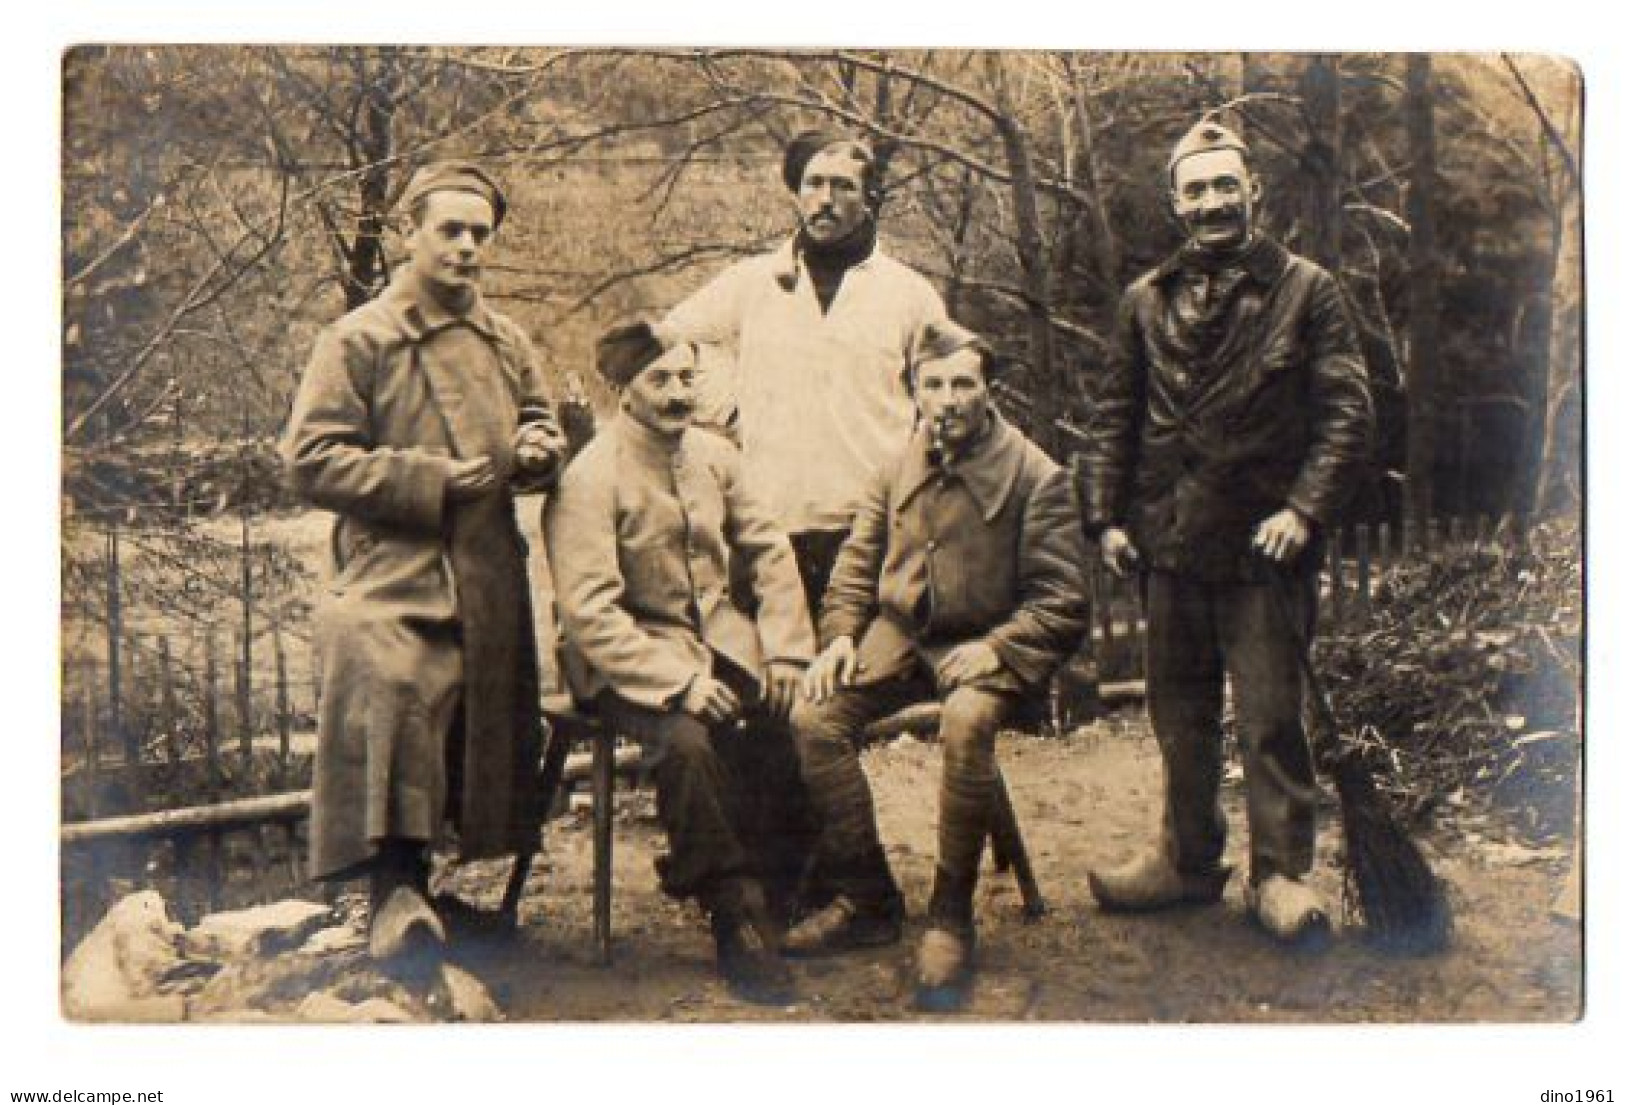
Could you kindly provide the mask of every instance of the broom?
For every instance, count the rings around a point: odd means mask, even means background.
[[[1376,774],[1361,743],[1345,735],[1312,662],[1308,641],[1292,612],[1281,573],[1271,571],[1271,588],[1281,620],[1286,624],[1311,696],[1316,730],[1333,745],[1322,757],[1322,766],[1331,776],[1341,809],[1345,850],[1344,899],[1351,916],[1363,921],[1372,944],[1387,952],[1406,955],[1429,955],[1445,950],[1454,925],[1445,886],[1433,871],[1411,835],[1401,825],[1375,781]]]

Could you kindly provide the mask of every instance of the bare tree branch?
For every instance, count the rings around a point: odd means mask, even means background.
[[[1555,125],[1545,106],[1531,87],[1511,54],[1501,53],[1500,58],[1520,89],[1525,100],[1535,115],[1543,131],[1559,155],[1571,181],[1580,180],[1579,166],[1568,142]]]

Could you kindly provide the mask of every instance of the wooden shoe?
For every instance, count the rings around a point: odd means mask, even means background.
[[[1123,912],[1146,912],[1186,905],[1204,905],[1219,901],[1232,871],[1231,867],[1222,865],[1206,872],[1182,874],[1162,853],[1148,853],[1120,867],[1103,871],[1090,871],[1088,875],[1090,890],[1103,910]]]
[[[409,965],[420,964],[426,966],[437,964],[443,956],[447,939],[444,925],[419,891],[410,885],[398,885],[391,891],[380,908],[372,915],[369,932],[369,954],[378,963]]]
[[[1249,881],[1244,889],[1244,900],[1249,913],[1265,931],[1284,943],[1306,946],[1323,944],[1329,937],[1331,926],[1330,917],[1324,902],[1319,894],[1299,880],[1274,873],[1256,884]]]
[[[917,954],[914,1005],[918,1011],[936,1013],[952,1013],[962,1009],[969,995],[973,972],[974,933],[933,926],[923,933]]]

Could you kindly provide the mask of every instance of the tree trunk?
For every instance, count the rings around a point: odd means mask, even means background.
[[[1102,187],[1085,75],[1080,67],[1069,63],[1073,87],[1074,111],[1077,127],[1077,146],[1074,164],[1074,179],[1088,192],[1092,219],[1094,263],[1104,285],[1111,289],[1118,289],[1121,267],[1120,252],[1109,218],[1106,195]]]
[[[1531,431],[1538,429],[1540,445],[1535,491],[1530,507],[1531,521],[1571,505],[1578,488],[1580,388],[1583,364],[1581,291],[1583,262],[1579,189],[1571,184],[1564,188],[1555,222],[1552,274],[1550,283],[1551,313],[1545,385],[1540,395],[1540,407],[1531,411]]]
[[[344,286],[347,309],[353,309],[371,300],[381,291],[387,278],[383,249],[383,237],[386,226],[390,158],[393,152],[393,126],[397,88],[400,72],[396,55],[391,50],[384,50],[377,67],[360,93],[364,97],[353,145],[361,162],[354,167],[362,170],[358,178],[360,206],[354,247],[349,251],[350,263]]]
[[[1434,469],[1437,405],[1436,357],[1439,324],[1438,265],[1434,214],[1437,176],[1430,56],[1419,52],[1407,57],[1405,116],[1413,172],[1407,197],[1407,213],[1410,225],[1408,291],[1410,323],[1406,355],[1401,366],[1406,394],[1406,483],[1405,508],[1408,544],[1433,513]]]
[[[1051,307],[1048,253],[1041,222],[1029,139],[1010,102],[999,56],[990,52],[985,58],[999,113],[996,124],[1012,179],[1012,202],[1024,305],[1028,323],[1028,361],[1033,383],[1032,396],[1034,411],[1066,411],[1065,395],[1056,378],[1050,320]],[[1057,430],[1046,418],[1030,427],[1036,442],[1047,449],[1054,449]]]
[[[1340,106],[1340,81],[1337,55],[1313,55],[1302,76],[1300,87],[1308,133],[1302,157],[1303,183],[1299,248],[1307,256],[1335,273],[1339,268],[1341,231],[1340,168],[1342,138]]]

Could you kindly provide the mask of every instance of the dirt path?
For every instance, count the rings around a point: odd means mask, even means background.
[[[1443,833],[1428,842],[1454,895],[1458,932],[1451,952],[1430,960],[1388,960],[1345,933],[1319,957],[1283,953],[1244,919],[1237,878],[1219,907],[1152,917],[1103,916],[1093,905],[1083,880],[1086,867],[1123,860],[1155,829],[1161,773],[1143,715],[1131,714],[1097,723],[1063,739],[1004,737],[999,754],[1052,914],[1035,924],[1023,921],[1013,879],[987,873],[979,893],[981,968],[968,1016],[974,1019],[1111,1022],[1443,1022],[1567,1020],[1579,1015],[1581,969],[1579,928],[1549,911],[1567,868],[1567,860],[1510,863],[1492,826],[1467,837]],[[608,969],[590,965],[590,839],[585,817],[555,821],[548,834],[549,853],[531,882],[518,944],[466,950],[465,960],[515,1021],[885,1021],[921,1019],[906,1006],[908,958],[918,926],[895,948],[798,965],[804,1001],[788,1010],[763,1010],[733,1001],[713,975],[709,940],[697,910],[673,904],[657,892],[651,864],[663,846],[647,792],[633,792],[618,813],[614,911],[615,961]],[[914,913],[923,910],[931,869],[939,748],[906,739],[865,753],[890,854]],[[491,902],[500,893],[502,866],[466,868],[452,878],[461,891]],[[1233,807],[1231,858],[1244,854],[1244,817]],[[1334,897],[1338,875],[1322,862],[1315,878]],[[1336,858],[1336,824],[1322,833],[1321,856]],[[1241,794],[1232,779],[1225,800],[1236,808]]]

